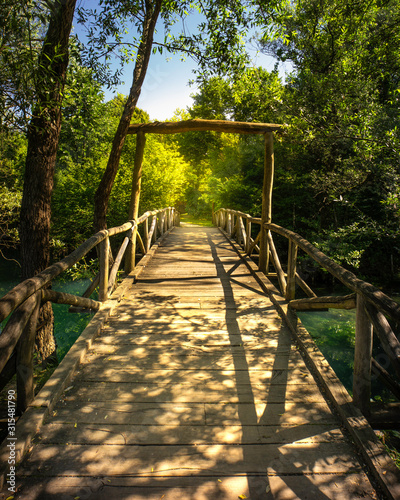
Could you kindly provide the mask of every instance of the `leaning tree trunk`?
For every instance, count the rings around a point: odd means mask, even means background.
[[[38,68],[36,76],[36,102],[33,108],[33,117],[28,129],[28,147],[25,168],[23,193],[20,220],[20,228],[22,271],[22,280],[31,277],[43,270],[49,265],[50,250],[49,245],[50,236],[51,202],[56,155],[61,125],[61,104],[68,63],[68,46],[76,0],[57,0],[54,4],[48,29],[38,61]],[[55,357],[56,344],[53,333],[53,315],[50,303],[45,303],[39,314],[36,347],[41,360],[45,363]]]
[[[104,229],[107,227],[106,217],[111,190],[117,173],[123,145],[125,141],[132,116],[137,104],[143,83],[147,70],[152,48],[154,32],[157,21],[161,8],[162,0],[145,1],[146,8],[141,39],[133,75],[133,81],[127,101],[116,132],[113,141],[112,147],[107,165],[100,183],[95,194],[94,205],[94,226],[96,231]]]

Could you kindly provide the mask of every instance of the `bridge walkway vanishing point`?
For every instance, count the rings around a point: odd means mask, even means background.
[[[14,498],[33,499],[208,499],[335,499],[378,498],[353,447],[320,391],[285,325],[271,303],[232,246],[218,229],[187,226],[175,228],[163,241],[136,281],[121,300],[44,423],[16,474],[17,483],[21,488]],[[40,392],[32,407],[40,406]]]

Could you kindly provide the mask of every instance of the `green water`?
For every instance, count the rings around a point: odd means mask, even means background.
[[[346,388],[351,392],[353,379],[354,349],[355,321],[355,310],[342,310],[330,309],[327,311],[315,311],[299,312],[298,316],[315,341],[317,345],[326,358],[338,377]]]
[[[55,323],[54,332],[57,344],[57,352],[58,360],[61,361],[62,359],[87,325],[93,315],[88,313],[68,313],[69,305],[53,304]],[[15,262],[0,259],[0,298],[12,288],[19,283],[20,268]],[[89,283],[88,279],[64,282],[55,281],[52,286],[53,290],[80,295],[85,291]],[[0,334],[5,323],[0,323]]]
[[[327,311],[315,311],[299,312],[298,316],[315,341],[317,345],[347,390],[352,394],[354,355],[355,323],[355,318],[356,314],[355,309],[351,310],[344,310],[330,309]],[[371,384],[371,398],[378,400],[382,399],[386,401],[394,400],[391,392],[387,390],[372,373]],[[374,337],[373,356],[385,369],[391,373],[392,369],[390,360]]]

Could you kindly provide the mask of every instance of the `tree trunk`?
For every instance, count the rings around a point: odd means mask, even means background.
[[[76,0],[57,0],[54,4],[48,29],[38,61],[38,70],[36,76],[36,90],[37,100],[33,108],[33,116],[28,129],[28,147],[25,167],[24,182],[20,221],[21,254],[22,262],[22,279],[26,279],[35,275],[49,265],[50,249],[49,245],[51,210],[51,198],[53,187],[54,169],[61,125],[61,104],[68,63],[68,46]],[[55,342],[53,332],[53,315],[50,302],[41,309],[39,316],[39,329],[37,333],[37,350],[43,362],[55,355]]]
[[[114,138],[107,166],[97,190],[95,194],[94,205],[94,222],[95,232],[107,228],[106,217],[111,190],[117,173],[122,150],[128,131],[131,119],[139,98],[142,86],[147,70],[152,48],[154,31],[160,11],[162,0],[149,1],[149,0],[145,2],[146,8],[141,39],[133,75],[133,81],[127,101],[116,132]]]

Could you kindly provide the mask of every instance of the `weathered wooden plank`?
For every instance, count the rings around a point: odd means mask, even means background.
[[[89,424],[73,423],[47,424],[45,433],[39,441],[43,444],[67,444],[129,445],[140,444],[153,445],[162,444],[166,445],[179,444],[256,444],[267,443],[272,444],[297,443],[346,442],[341,430],[328,424],[303,424],[300,429],[296,426],[258,425],[224,425],[213,426],[209,425],[182,426],[178,425],[116,425],[105,422],[101,424]]]
[[[318,402],[305,404],[301,402],[269,403],[264,402],[246,403],[179,403],[168,402],[152,403],[121,403],[101,401],[97,402],[86,402],[86,404],[71,404],[66,407],[62,402],[56,406],[51,419],[51,423],[69,423],[106,424],[110,422],[114,424],[167,425],[289,425],[297,426],[320,423],[337,426],[336,418],[332,414],[327,404]]]
[[[303,443],[295,444],[253,446],[249,445],[221,445],[151,446],[126,446],[122,445],[90,446],[71,445],[65,446],[36,444],[23,469],[24,474],[54,474],[62,476],[77,474],[84,476],[97,475],[119,475],[134,476],[154,474],[159,476],[184,475],[209,475],[212,470],[215,474],[254,473],[265,474],[267,467],[273,468],[276,474],[315,473],[333,473],[362,471],[356,457],[345,443]]]
[[[172,356],[166,354],[162,356],[149,356],[143,355],[142,359],[136,358],[133,362],[138,368],[145,369],[184,369],[196,371],[200,369],[223,370],[229,369],[244,370],[263,370],[274,367],[276,369],[295,368],[301,359],[299,353],[293,353],[289,356],[285,354],[277,355],[268,359],[263,356],[246,355],[232,357],[228,355],[224,356],[217,356],[194,353],[190,355]],[[87,362],[106,363],[108,367],[115,368],[119,366],[126,366],[133,359],[129,356],[88,354],[87,358]]]
[[[203,475],[199,477],[159,477],[152,475],[140,477],[118,477],[108,476],[97,478],[74,476],[51,478],[40,477],[31,479],[29,489],[25,488],[22,490],[25,500],[37,500],[40,494],[43,500],[59,498],[66,494],[70,498],[89,498],[94,495],[95,500],[108,500],[112,498],[124,498],[129,490],[129,500],[207,500],[211,499],[228,500],[239,498],[254,498],[258,500],[306,498],[327,498],[346,500],[377,498],[365,474],[301,474],[281,476],[271,475],[267,474],[259,475],[222,475]]]
[[[138,345],[127,343],[119,343],[114,337],[114,342],[107,344],[98,341],[92,345],[91,353],[96,354],[127,356],[131,357],[134,363],[135,358],[140,359],[146,356],[156,356],[161,357],[165,355],[171,356],[210,355],[217,357],[225,357],[246,356],[249,354],[255,356],[265,356],[265,359],[272,359],[276,355],[285,355],[289,356],[292,352],[297,353],[297,349],[288,342],[283,345],[277,345],[277,341],[267,345],[262,342],[244,345],[240,335],[235,335],[236,340],[236,344],[229,342],[229,337],[226,344],[207,344],[204,338],[197,345],[195,342],[179,343],[170,341],[167,349],[160,349],[160,345],[156,342],[143,345]]]
[[[232,381],[229,385],[224,382],[206,382],[187,384],[140,383],[124,382],[97,382],[77,379],[74,383],[74,387],[62,396],[65,403],[74,403],[81,401],[115,401],[136,403],[145,402],[153,403],[173,401],[178,403],[193,402],[208,402],[251,403],[255,401],[268,401],[268,403],[281,403],[287,399],[291,401],[308,403],[325,401],[316,386],[308,384],[272,385],[239,384]]]
[[[146,345],[150,347],[155,346],[171,346],[188,344],[190,346],[235,346],[244,345],[248,346],[259,345],[268,335],[268,344],[261,344],[265,350],[272,350],[292,345],[292,339],[287,335],[282,335],[279,330],[268,330],[263,336],[260,332],[236,334],[229,335],[226,330],[222,330],[214,332],[177,332],[173,335],[166,333],[163,335],[149,331],[145,335],[141,329],[136,329],[118,331],[114,328],[106,328],[103,332],[99,340],[94,345],[94,349],[101,345],[101,349],[107,349],[109,345],[125,344],[130,345]]]
[[[208,382],[219,382],[223,381],[228,384],[235,380],[238,383],[248,383],[249,379],[251,384],[267,384],[271,383],[278,384],[314,383],[312,376],[306,368],[281,369],[251,370],[195,370],[149,369],[144,371],[134,365],[124,367],[122,370],[120,366],[115,367],[93,366],[86,364],[81,366],[78,377],[81,377],[86,380],[93,380],[101,381],[106,380],[116,382],[135,382],[144,384],[150,382],[164,381],[166,383],[170,383],[179,384],[186,380],[191,380],[195,385],[197,381]]]

